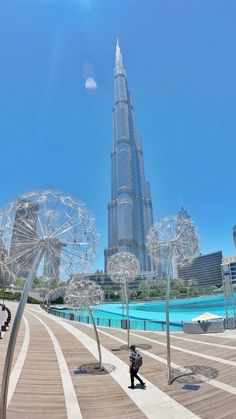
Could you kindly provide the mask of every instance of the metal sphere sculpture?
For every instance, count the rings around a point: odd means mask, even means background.
[[[13,272],[9,269],[8,264],[8,253],[6,248],[2,240],[3,229],[0,228],[0,285],[3,289],[3,305],[4,303],[4,290],[7,284],[13,284],[15,281],[15,276]],[[2,212],[0,215],[0,221],[1,223],[2,216]]]
[[[129,349],[130,344],[129,331],[129,311],[128,292],[127,288],[130,281],[134,280],[137,275],[138,275],[140,271],[140,267],[139,262],[135,255],[129,252],[118,252],[110,257],[108,262],[107,269],[107,274],[109,275],[113,282],[120,283],[124,288],[126,304],[127,329],[127,344]]]
[[[1,286],[11,285],[15,282],[15,276],[14,274],[4,262],[0,261],[0,274]]]
[[[107,268],[107,272],[113,282],[115,282],[123,284],[127,284],[131,281],[135,279],[138,274],[140,269],[139,266],[139,262],[135,255],[129,252],[119,252],[110,257],[108,263]]]
[[[167,351],[168,380],[168,384],[172,383],[171,372],[170,347],[169,318],[170,281],[177,272],[177,267],[190,262],[195,257],[199,255],[198,246],[198,235],[191,219],[176,215],[162,218],[151,228],[146,240],[146,245],[150,253],[154,258],[158,266],[162,268],[167,274],[166,305],[166,329]]]
[[[165,263],[173,260],[179,265],[183,265],[190,262],[195,257],[199,255],[198,244],[198,237],[196,229],[192,221],[188,218],[181,217],[177,215],[162,218],[152,226],[146,240],[146,244],[150,253],[158,263]]]
[[[38,275],[51,279],[64,279],[77,272],[86,272],[94,259],[96,243],[96,235],[94,223],[94,219],[87,210],[85,205],[77,201],[73,198],[55,191],[43,191],[37,192],[27,193],[18,198],[15,202],[8,204],[2,214],[1,221],[3,230],[2,239],[4,245],[8,252],[8,261],[11,270],[18,276],[27,276],[39,249],[43,250],[43,257],[37,269]]]
[[[14,282],[15,284],[15,275],[13,274],[5,263],[6,262],[4,262],[0,260],[0,288],[2,288],[3,292],[2,303],[4,306],[5,302],[5,289],[8,283],[11,287]]]
[[[47,304],[48,308],[50,307],[52,299],[54,295],[55,294],[59,292],[65,294],[66,287],[65,283],[59,284],[58,286],[54,287],[54,284],[48,282],[45,284],[49,286],[47,287],[41,288],[44,292],[44,301],[47,292]]]
[[[67,304],[74,309],[78,309],[84,307],[86,307],[89,313],[93,325],[97,343],[99,363],[100,370],[102,370],[102,359],[100,343],[99,337],[96,326],[92,311],[90,307],[92,304],[92,306],[101,304],[104,299],[104,294],[102,289],[97,283],[90,280],[82,276],[75,276],[70,282],[67,288],[66,287],[65,299],[64,299]]]
[[[70,282],[66,289],[65,294],[65,302],[70,305],[74,309],[76,309],[84,307],[88,307],[101,304],[104,299],[104,294],[102,289],[97,283],[90,280],[85,277],[81,276],[75,276]]]
[[[7,205],[0,215],[0,228],[2,232],[2,241],[7,252],[7,261],[9,269],[14,273],[16,277],[23,276],[27,278],[17,311],[10,338],[6,357],[1,390],[1,402],[0,419],[6,419],[6,404],[10,371],[16,339],[27,298],[35,275],[42,276],[58,281],[70,277],[73,273],[86,272],[94,259],[96,243],[95,221],[84,205],[68,195],[63,195],[57,191],[48,191],[32,192],[22,195],[14,202]]]

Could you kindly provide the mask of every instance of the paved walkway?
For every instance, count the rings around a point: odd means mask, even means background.
[[[2,307],[0,304],[0,328],[3,324],[4,326],[4,324],[7,319],[7,312],[5,309],[3,312]]]
[[[117,329],[99,328],[103,362],[105,366],[112,365],[115,369],[108,374],[98,375],[87,374],[79,375],[74,373],[81,365],[94,363],[98,360],[97,349],[93,328],[89,325],[68,321],[49,315],[34,305],[27,305],[20,328],[13,360],[13,366],[9,386],[7,419],[38,419],[43,417],[49,419],[92,419],[96,418],[135,419],[149,418],[154,419],[192,419],[196,418],[211,419],[234,419],[236,409],[236,333],[229,333],[209,335],[187,335],[180,333],[171,333],[171,352],[173,373],[177,377],[171,386],[166,385],[166,349],[165,336],[162,332],[132,331],[130,335],[132,343],[139,344],[145,361],[140,374],[147,385],[145,390],[138,387],[134,390],[128,389],[129,382],[128,365],[128,352],[121,346],[126,344],[126,331]],[[4,358],[10,333],[8,331],[0,342],[0,375],[2,376]],[[186,383],[199,385],[198,391],[183,391],[182,386]],[[17,305],[9,303],[13,318]]]

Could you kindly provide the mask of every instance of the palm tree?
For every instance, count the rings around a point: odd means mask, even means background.
[[[188,295],[193,294],[191,293],[196,293],[197,290],[198,292],[198,280],[194,278],[192,278],[188,280],[187,283]]]
[[[172,282],[172,286],[173,294],[174,296],[178,296],[183,288],[185,288],[185,284],[184,280],[183,280],[180,278],[173,278]]]

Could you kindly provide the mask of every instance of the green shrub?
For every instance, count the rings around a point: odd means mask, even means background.
[[[52,301],[51,303],[54,304],[63,304],[64,302],[62,297],[60,295],[59,297]]]
[[[15,300],[19,301],[21,297],[21,292],[11,292],[0,292],[0,299],[11,300],[15,301]],[[40,302],[34,298],[29,296],[27,300],[28,303],[39,304]]]
[[[17,300],[18,302],[19,298],[20,300],[21,294],[20,292],[13,292],[15,293],[7,292],[1,292],[0,295],[1,300],[3,297],[6,300]]]
[[[41,304],[39,303],[41,302],[36,299],[30,296],[29,295],[27,301],[28,303],[37,304]]]

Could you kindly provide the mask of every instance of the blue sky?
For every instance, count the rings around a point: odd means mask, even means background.
[[[236,2],[232,0],[57,0],[12,0],[1,3],[0,26],[0,103],[1,179],[0,206],[29,190],[54,188],[70,194],[87,204],[97,220],[97,229],[100,234],[97,268],[103,268],[103,250],[107,243],[107,204],[110,194],[110,153],[112,149],[112,108],[114,103],[113,82],[114,50],[117,36],[119,38],[128,76],[128,84],[133,96],[137,129],[142,138],[146,176],[151,186],[155,221],[162,216],[177,213],[180,202],[186,208],[199,230],[202,253],[222,250],[225,256],[236,254],[232,238],[232,226],[236,223],[235,196],[236,114],[236,62],[235,53],[236,31]],[[97,89],[89,90],[85,88],[85,80],[90,76],[96,80]]]

